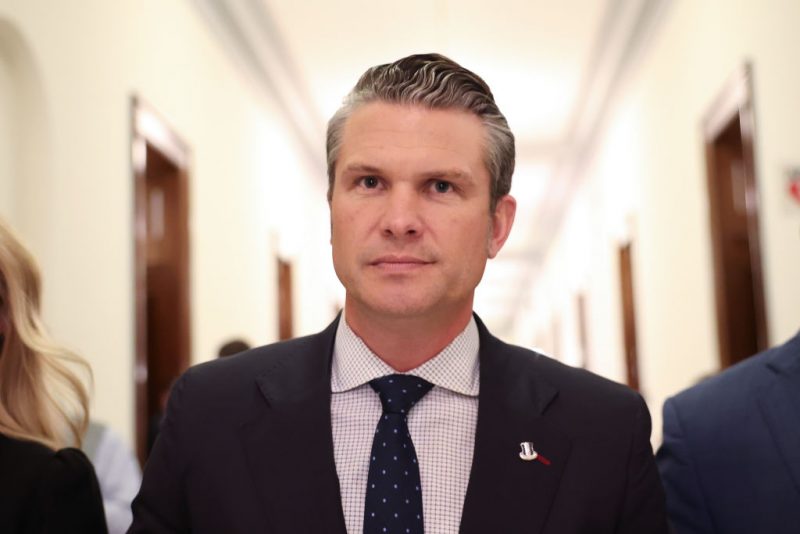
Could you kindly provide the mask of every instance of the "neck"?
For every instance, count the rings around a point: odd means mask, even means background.
[[[435,356],[450,344],[466,327],[471,317],[471,305],[458,313],[452,313],[438,320],[426,316],[409,317],[385,316],[361,310],[346,299],[345,308],[345,318],[348,325],[378,357],[398,372],[405,372],[421,365]]]

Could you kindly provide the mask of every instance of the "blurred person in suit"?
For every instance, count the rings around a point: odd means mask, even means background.
[[[657,461],[667,495],[667,510],[676,534],[724,533],[729,534],[795,534],[800,532],[800,332],[784,344],[747,359],[667,400],[663,409],[663,443],[657,454]]]
[[[78,367],[90,372],[88,366],[81,358],[56,345],[48,336],[40,316],[40,276],[35,260],[7,224],[0,220],[0,532],[17,534],[50,533],[103,534],[107,532],[101,495],[92,464],[80,450],[70,447],[80,443],[88,422],[88,391],[73,368]]]

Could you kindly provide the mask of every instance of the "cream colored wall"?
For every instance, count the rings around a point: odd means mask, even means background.
[[[701,129],[702,118],[733,72],[748,58],[753,63],[755,82],[756,161],[760,192],[761,236],[771,344],[776,344],[796,333],[800,322],[800,207],[791,206],[784,192],[784,168],[800,164],[800,146],[795,133],[800,122],[800,70],[796,69],[800,39],[795,22],[800,19],[800,2],[775,0],[764,2],[709,0],[700,3],[686,0],[673,3],[664,11],[658,28],[611,105],[594,148],[582,164],[580,193],[547,260],[552,275],[543,277],[533,290],[518,324],[542,324],[575,290],[575,279],[588,280],[591,347],[590,368],[619,381],[624,376],[616,246],[630,238],[633,243],[633,263],[642,389],[654,415],[654,442],[660,442],[660,410],[665,398],[694,383],[699,377],[716,369],[718,362],[704,155]],[[577,211],[589,207],[581,225],[570,225]],[[579,274],[570,273],[564,266],[578,264]],[[553,306],[540,295],[550,295],[555,302]]]
[[[13,193],[11,177],[13,148],[12,143],[12,121],[7,119],[0,119],[0,213],[10,216],[13,208],[12,197]],[[14,72],[11,58],[9,53],[5,53],[4,45],[6,40],[0,37],[0,72],[0,117],[9,118],[13,113],[14,105],[13,98],[16,92],[14,81]],[[0,26],[0,32],[4,31]]]
[[[95,373],[94,417],[109,423],[128,440],[133,440],[133,361],[132,180],[129,161],[131,95],[137,94],[159,111],[191,148],[190,215],[193,361],[211,359],[222,340],[237,335],[259,345],[277,338],[275,254],[280,237],[322,217],[300,207],[308,197],[325,199],[322,181],[301,157],[277,110],[239,75],[232,63],[225,57],[189,2],[175,0],[51,2],[40,0],[0,0],[0,19],[15,28],[30,51],[32,67],[41,77],[42,96],[25,110],[40,106],[39,125],[2,120],[13,136],[29,128],[32,138],[14,164],[17,171],[37,176],[33,184],[17,176],[0,181],[3,192],[15,187],[14,209],[3,199],[0,209],[30,242],[43,267],[45,283],[45,318],[57,338],[87,357]],[[300,294],[296,308],[306,310],[313,319],[303,322],[298,330],[311,331],[327,323],[330,297],[324,292]],[[327,250],[327,227],[306,231],[295,261],[308,261],[304,249]],[[278,209],[286,205],[295,206],[294,210]]]
[[[526,307],[528,312],[517,317],[515,342],[522,342],[523,332],[540,332],[541,337],[550,341],[545,350],[558,359],[572,365],[578,365],[582,359],[578,349],[578,315],[576,302],[579,294],[584,295],[586,310],[588,349],[584,357],[588,368],[614,380],[625,381],[622,334],[620,302],[618,249],[621,244],[633,238],[636,231],[633,215],[637,182],[635,155],[628,144],[637,127],[630,110],[620,107],[617,122],[608,129],[587,160],[583,185],[576,191],[557,238],[549,251],[540,276],[527,295]],[[554,324],[558,324],[556,341],[552,341]]]

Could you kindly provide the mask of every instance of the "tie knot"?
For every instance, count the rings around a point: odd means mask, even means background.
[[[407,414],[411,407],[430,391],[434,385],[421,378],[411,375],[394,374],[371,380],[370,385],[379,395],[384,413]]]

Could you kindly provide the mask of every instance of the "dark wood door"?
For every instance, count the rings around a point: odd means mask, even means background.
[[[144,464],[159,423],[172,382],[188,367],[190,359],[189,233],[188,228],[188,150],[155,112],[140,101],[134,100],[133,107],[134,128],[132,153],[134,174],[135,204],[134,208],[136,293],[136,353],[135,357],[136,421],[136,448],[140,462]]]
[[[278,318],[279,322],[278,327],[280,340],[287,340],[292,338],[294,334],[293,321],[293,302],[292,279],[292,264],[279,258],[277,261],[278,281],[278,307]]]
[[[624,351],[626,367],[626,383],[632,388],[638,391],[640,387],[639,379],[638,354],[634,291],[632,253],[632,243],[626,243],[619,248],[620,287],[621,295]]]
[[[746,172],[738,115],[712,144],[716,201],[719,232],[718,236],[722,267],[720,274],[720,299],[722,306],[722,318],[725,322],[726,350],[722,366],[729,366],[759,351],[753,271],[751,265],[751,249],[748,226]]]
[[[759,213],[758,192],[754,160],[752,89],[752,74],[749,67],[744,67],[726,86],[708,113],[704,125],[706,148],[709,210],[714,268],[714,278],[720,365],[724,369],[766,348],[768,343],[766,313],[763,288],[759,232]]]

